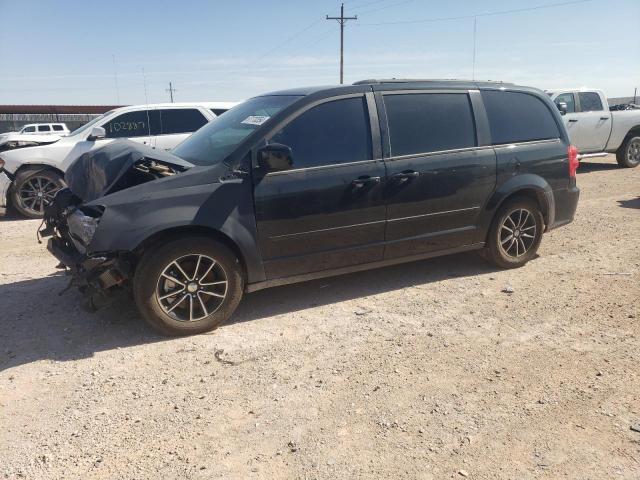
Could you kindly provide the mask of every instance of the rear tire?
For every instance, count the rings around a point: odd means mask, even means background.
[[[135,301],[141,313],[147,322],[162,334],[173,336],[191,335],[211,331],[229,319],[241,300],[244,288],[244,281],[240,264],[235,254],[223,244],[206,237],[189,237],[170,241],[153,248],[144,254],[136,270],[133,287]]]
[[[12,186],[10,194],[11,204],[17,213],[28,218],[42,218],[44,215],[44,208],[47,202],[52,201],[56,192],[65,186],[64,182],[61,175],[54,171],[46,170],[25,170],[21,171],[17,174]]]
[[[520,197],[505,202],[498,211],[491,225],[485,248],[482,252],[482,257],[501,268],[519,268],[534,258],[541,242],[544,226],[544,220],[539,205],[531,199]]]
[[[619,165],[626,168],[636,168],[640,163],[640,136],[629,136],[623,143],[616,153],[616,158]]]

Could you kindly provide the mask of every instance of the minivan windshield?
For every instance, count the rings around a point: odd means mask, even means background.
[[[206,166],[217,164],[224,160],[248,136],[280,111],[302,97],[299,96],[279,96],[274,95],[253,98],[233,108],[200,129],[172,150],[173,154],[195,165]]]

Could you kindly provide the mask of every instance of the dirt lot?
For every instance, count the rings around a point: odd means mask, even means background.
[[[640,479],[640,431],[640,390],[640,169],[622,171],[611,159],[582,165],[578,180],[583,193],[575,223],[544,236],[539,258],[517,271],[495,271],[471,253],[248,294],[232,322],[212,334],[172,340],[156,336],[139,318],[133,306],[126,303],[92,314],[82,312],[76,292],[57,296],[67,282],[34,234],[39,222],[14,219],[0,220],[0,475],[6,478],[203,479],[322,479],[373,478],[386,479],[505,478]]]

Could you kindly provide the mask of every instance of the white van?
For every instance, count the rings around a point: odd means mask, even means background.
[[[196,130],[237,104],[236,102],[204,102],[200,103],[176,103],[141,105],[118,108],[101,115],[68,135],[51,144],[16,149],[0,152],[0,215],[5,212],[9,201],[20,214],[32,218],[39,218],[43,216],[45,205],[63,185],[64,173],[71,163],[84,153],[102,147],[114,139],[125,138],[156,148],[168,150],[176,146]]]

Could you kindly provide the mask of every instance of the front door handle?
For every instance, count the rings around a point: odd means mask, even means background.
[[[600,120],[609,120],[610,117],[600,117]]]
[[[392,175],[392,179],[397,181],[400,182],[405,182],[413,178],[416,178],[420,176],[420,172],[415,171],[411,170],[408,170]]]
[[[380,177],[363,176],[356,179],[352,180],[351,185],[356,188],[361,188],[365,186],[366,185],[377,184],[381,182],[381,177]]]
[[[573,123],[578,122],[578,120],[576,119],[569,119],[568,122]]]

